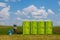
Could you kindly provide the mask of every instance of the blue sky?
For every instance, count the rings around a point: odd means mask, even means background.
[[[0,0],[0,25],[14,25],[12,24],[22,25],[22,21],[27,20],[32,20],[30,21],[35,20],[52,20],[54,25],[59,26],[60,26],[60,17],[59,19],[60,15],[60,0]]]

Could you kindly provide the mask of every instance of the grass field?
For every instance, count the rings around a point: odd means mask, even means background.
[[[53,34],[55,34],[60,35],[60,26],[57,26],[53,27]]]
[[[54,27],[53,28],[53,35],[29,35],[17,34],[13,34],[12,36],[6,35],[9,33],[7,31],[11,29],[12,31],[13,27],[9,26],[10,27],[6,26],[0,26],[0,40],[60,40],[60,26]],[[22,28],[23,27],[16,27],[18,28],[18,32],[21,32]]]
[[[8,34],[8,30],[11,30],[9,29],[13,30],[13,27],[11,26],[0,26],[0,35],[4,35]],[[53,34],[59,34],[60,36],[60,26],[56,26],[58,27],[53,27]],[[18,34],[22,32],[22,27],[18,26],[17,27],[18,31],[17,29]]]
[[[60,40],[60,35],[14,35],[10,36],[6,35],[0,35],[0,40]]]
[[[11,26],[0,26],[0,35],[7,35],[8,34],[8,30],[12,30],[13,32],[13,27]],[[22,31],[22,27],[17,26],[17,28],[18,30],[17,29],[18,34]]]

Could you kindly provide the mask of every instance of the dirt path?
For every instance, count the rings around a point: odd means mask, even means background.
[[[0,40],[60,40],[60,35],[14,35],[10,36],[6,35],[0,35]]]

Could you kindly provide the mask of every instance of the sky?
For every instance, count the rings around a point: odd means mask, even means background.
[[[39,20],[45,20],[43,21],[48,20],[52,20],[53,21],[53,25],[56,26],[60,26],[60,0],[0,0],[0,25],[10,25],[10,26],[14,24],[21,25],[23,24],[21,23],[25,20],[30,20],[30,21],[34,20],[38,21]]]

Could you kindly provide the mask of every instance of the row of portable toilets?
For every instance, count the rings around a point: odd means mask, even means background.
[[[23,21],[23,34],[52,34],[53,32],[52,33],[53,22],[51,21]]]

